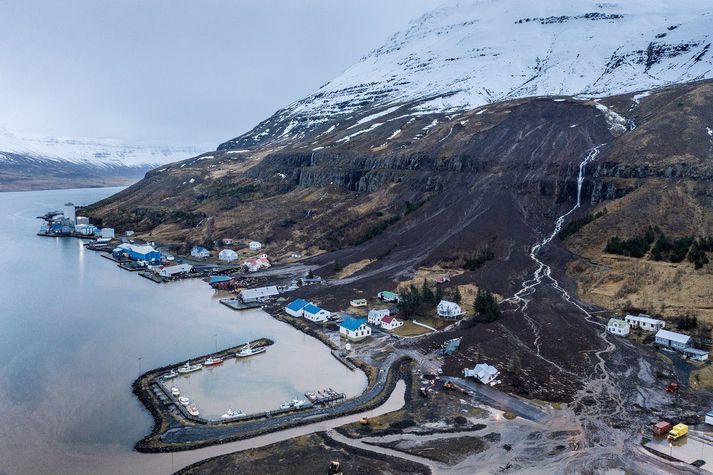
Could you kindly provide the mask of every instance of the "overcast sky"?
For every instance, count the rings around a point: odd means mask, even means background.
[[[306,95],[330,80],[416,17],[440,4],[443,0],[105,0],[0,0],[0,127],[19,133],[76,137],[109,137],[132,141],[153,140],[189,144],[216,144],[244,132],[279,108]]]

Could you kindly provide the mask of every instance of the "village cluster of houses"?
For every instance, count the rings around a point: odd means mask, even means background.
[[[263,253],[256,256],[245,259],[242,264],[248,272],[256,272],[265,268],[269,268],[271,264],[267,255]],[[226,262],[232,262],[238,259],[238,255],[237,252],[231,249],[222,249],[218,255],[219,260]],[[194,246],[191,250],[191,256],[200,259],[210,257],[210,251],[202,246]],[[253,240],[249,246],[251,250],[258,250],[262,248],[262,244]]]
[[[372,327],[378,327],[388,331],[401,327],[404,323],[393,316],[399,309],[396,307],[392,308],[370,310],[366,318],[344,314],[339,329],[341,335],[351,341],[358,341],[372,335]],[[302,317],[313,322],[318,323],[339,319],[338,315],[321,308],[314,303],[303,299],[295,299],[283,308],[288,315],[295,317]],[[351,307],[364,307],[368,305],[367,299],[355,299],[350,302]]]
[[[706,351],[693,347],[693,340],[691,336],[671,331],[665,329],[665,321],[653,318],[648,315],[639,314],[641,315],[626,315],[625,319],[613,318],[610,319],[607,326],[607,331],[611,334],[625,337],[629,335],[632,328],[639,328],[645,331],[652,332],[656,332],[655,337],[655,343],[660,346],[675,350],[679,352],[688,358],[700,361],[707,361],[710,354]]]

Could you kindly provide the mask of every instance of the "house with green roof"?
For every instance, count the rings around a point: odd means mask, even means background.
[[[620,336],[628,336],[630,332],[630,325],[625,321],[621,319],[611,317],[607,325],[607,329],[608,333]]]

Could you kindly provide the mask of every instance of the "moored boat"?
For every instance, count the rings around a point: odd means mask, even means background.
[[[262,353],[266,351],[266,347],[259,347],[253,348],[248,342],[237,354],[236,352],[236,357],[240,358],[247,357]]]
[[[196,404],[191,404],[187,406],[187,410],[189,413],[191,415],[195,417],[199,416],[199,412],[198,408]]]
[[[207,367],[221,365],[224,361],[222,358],[218,357],[212,358],[214,357],[210,357],[202,364]]]
[[[179,373],[177,371],[173,370],[170,371],[161,376],[161,380],[166,381],[174,378],[178,376]]]
[[[180,395],[180,391],[178,387],[174,386],[172,386],[171,389],[171,394],[176,397],[179,397]]]
[[[231,409],[229,409],[226,413],[221,416],[222,419],[229,419],[241,417],[247,416],[245,415],[247,414],[240,410],[235,411]]]
[[[190,400],[188,397],[182,396],[180,397],[179,398],[179,403],[184,406],[188,406],[190,404]]]
[[[185,374],[197,371],[202,369],[203,365],[199,364],[191,365],[190,362],[185,362],[187,363],[179,368],[178,369],[178,373],[183,374]]]

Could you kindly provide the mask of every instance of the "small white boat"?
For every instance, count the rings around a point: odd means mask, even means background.
[[[195,417],[199,416],[199,411],[197,406],[195,405],[197,404],[191,404],[187,406],[187,410],[189,413],[191,415]]]
[[[291,408],[291,403],[289,402],[285,402],[280,405],[280,409],[287,409]]]
[[[240,410],[236,411],[229,409],[226,413],[221,416],[222,419],[230,419],[235,418],[247,416],[245,415],[247,414]]]
[[[176,397],[179,397],[180,395],[180,391],[178,387],[174,386],[172,386],[171,389],[171,394]]]
[[[202,369],[203,365],[199,364],[192,365],[191,366],[190,361],[178,369],[178,373],[182,374],[186,374],[197,371]]]
[[[212,366],[216,366],[221,364],[225,361],[223,359],[219,357],[213,358],[214,357],[209,357],[204,361],[203,365],[207,367]]]
[[[255,348],[251,347],[250,343],[247,343],[237,354],[236,352],[236,357],[240,358],[247,357],[262,353],[266,351],[266,347],[259,347]]]
[[[172,379],[178,376],[179,373],[177,371],[173,370],[171,370],[171,371],[161,376],[161,379],[165,381],[168,380]]]
[[[292,407],[297,408],[299,408],[303,406],[306,402],[307,401],[301,400],[292,400]]]
[[[179,398],[179,403],[184,406],[188,406],[190,404],[190,400],[188,397],[182,396],[180,397]]]

